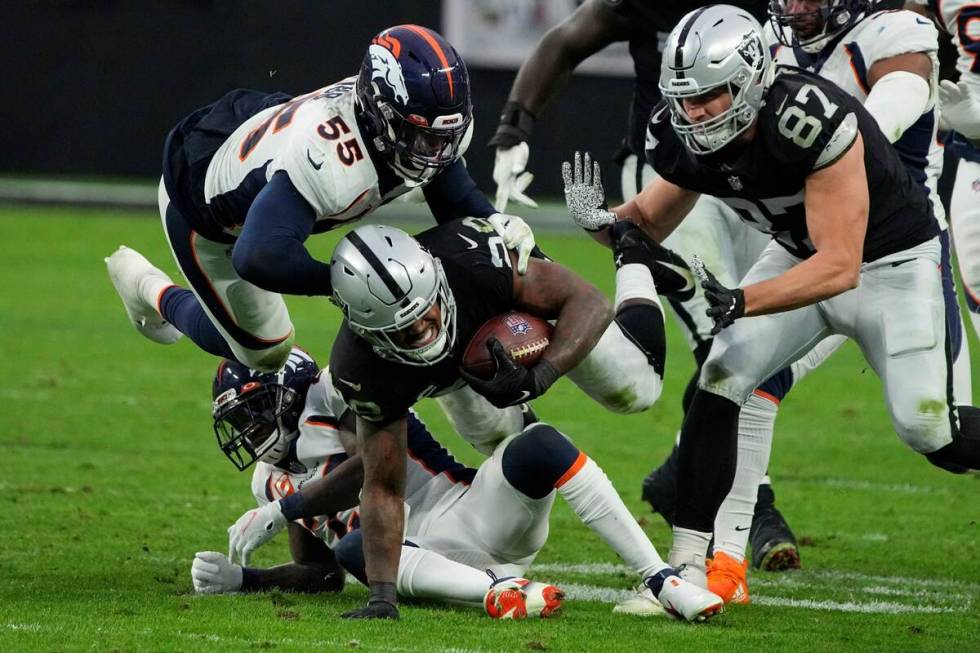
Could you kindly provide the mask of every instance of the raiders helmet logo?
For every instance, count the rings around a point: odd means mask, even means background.
[[[759,69],[762,63],[764,57],[763,52],[763,45],[757,35],[753,32],[749,32],[744,37],[737,50],[742,59],[753,69]]]

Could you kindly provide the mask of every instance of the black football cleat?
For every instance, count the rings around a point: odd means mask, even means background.
[[[752,564],[755,569],[766,571],[779,571],[800,569],[801,563],[796,540],[787,522],[774,504],[774,493],[769,485],[760,485],[758,497],[749,537],[749,542],[752,549]]]
[[[676,469],[678,450],[676,444],[670,454],[660,466],[656,468],[643,480],[641,498],[650,505],[653,511],[661,515],[669,526],[673,525],[676,506],[677,493],[676,486]]]
[[[613,246],[615,264],[617,269],[624,265],[635,263],[647,266],[650,270],[658,293],[679,301],[686,301],[695,294],[695,279],[687,263],[677,254],[654,241],[633,223],[627,220],[620,220],[609,227]]]

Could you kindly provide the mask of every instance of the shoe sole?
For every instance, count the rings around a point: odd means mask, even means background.
[[[784,542],[776,545],[764,556],[758,567],[759,570],[774,572],[790,570],[797,570],[801,568],[801,560],[796,546],[789,542]]]

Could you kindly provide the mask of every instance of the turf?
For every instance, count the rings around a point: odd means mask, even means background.
[[[429,604],[406,604],[400,623],[349,623],[337,615],[363,602],[366,592],[355,583],[341,596],[266,595],[195,597],[188,566],[195,550],[226,549],[225,528],[250,506],[249,477],[233,469],[216,448],[209,422],[209,391],[215,361],[186,342],[164,348],[141,338],[128,323],[101,262],[120,242],[133,246],[172,274],[176,269],[153,214],[9,208],[0,211],[0,277],[0,398],[5,408],[0,433],[4,461],[0,475],[0,651],[51,650],[239,650],[492,651],[803,650],[975,650],[980,640],[980,570],[977,566],[980,476],[957,477],[933,468],[894,437],[884,410],[879,381],[849,344],[784,401],[771,468],[780,505],[803,541],[804,572],[750,575],[754,605],[737,607],[705,626],[613,615],[607,602],[586,599],[615,597],[634,582],[615,557],[560,501],[553,513],[551,538],[538,559],[537,577],[568,585],[573,596],[559,619],[499,624],[472,610]],[[601,464],[662,552],[669,546],[669,531],[639,500],[639,480],[667,454],[680,421],[680,395],[693,366],[679,333],[671,323],[667,386],[660,404],[641,416],[621,417],[605,413],[564,381],[535,405],[539,414],[567,433]],[[538,238],[547,251],[611,292],[610,258],[582,236],[546,234]],[[325,361],[339,313],[321,298],[288,299],[301,344]],[[458,456],[475,465],[480,457],[449,432],[434,404],[423,404],[422,413]],[[288,556],[283,542],[275,542],[257,553],[258,564],[277,564]],[[314,252],[326,259],[335,236],[315,238]]]

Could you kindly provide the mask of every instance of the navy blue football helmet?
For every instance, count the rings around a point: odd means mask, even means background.
[[[400,25],[386,29],[373,38],[363,61],[356,83],[356,97],[374,147],[397,174],[412,185],[424,184],[464,154],[472,119],[472,107],[467,68],[453,47],[436,32],[416,25]]]
[[[298,435],[298,425],[309,388],[318,378],[320,371],[314,360],[302,349],[294,346],[282,371],[278,373],[260,373],[234,360],[224,360],[219,366],[213,382],[213,425],[220,449],[239,470],[244,470],[257,460],[273,464],[280,462],[287,454],[293,441]]]
[[[790,11],[792,4],[802,4],[801,0],[770,0],[769,9],[770,21],[780,43],[785,46],[798,46],[807,52],[813,54],[821,51],[833,37],[850,27],[871,11],[871,0],[824,0],[818,3],[809,0],[816,7],[810,11],[803,11],[801,7],[795,7],[796,11]]]

